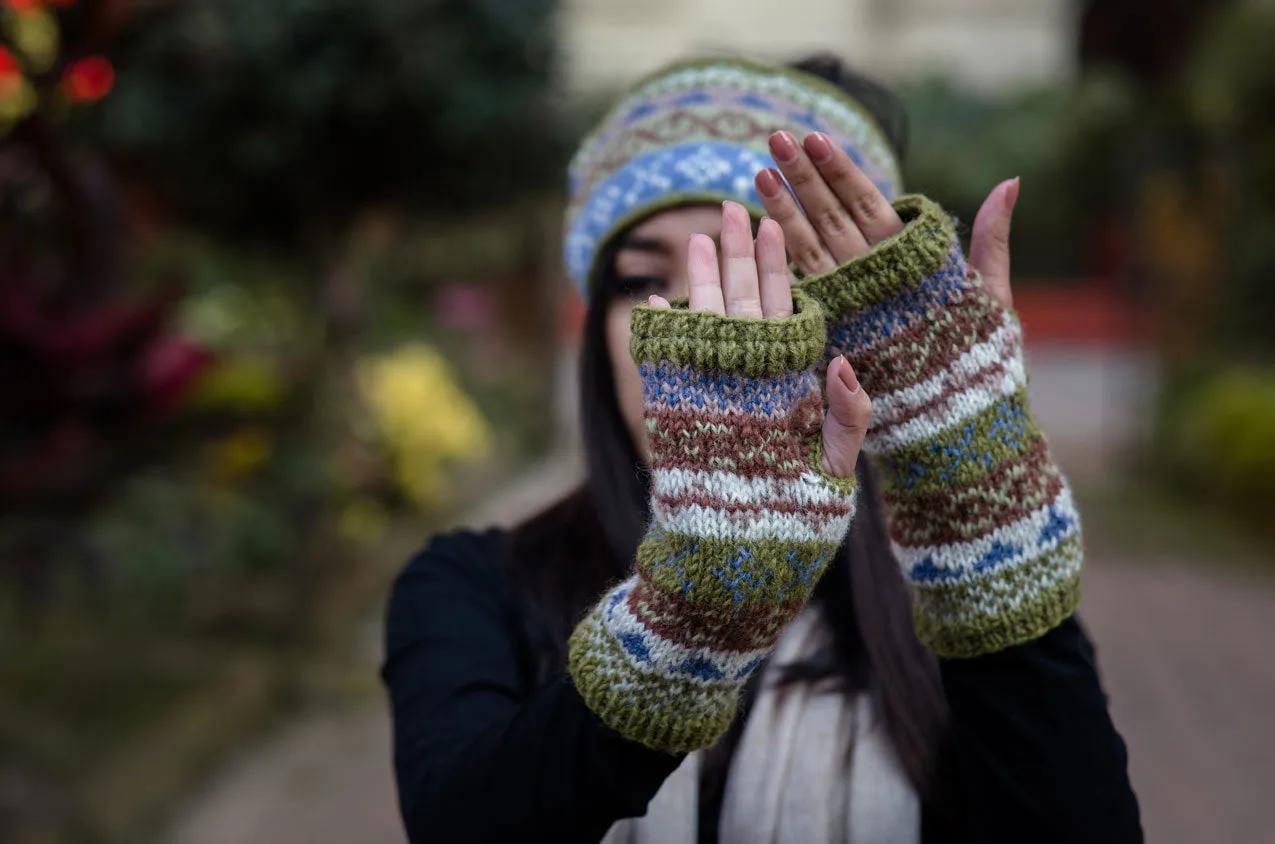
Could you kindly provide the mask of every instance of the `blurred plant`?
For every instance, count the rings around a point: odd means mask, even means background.
[[[60,53],[62,39],[58,17],[52,7],[72,7],[76,0],[4,0],[0,5],[0,30],[4,45],[0,47],[0,137],[8,133],[16,125],[43,107],[48,116],[65,117],[69,106],[95,103],[107,95],[114,84],[114,69],[106,58],[96,55],[62,57]]]
[[[1275,101],[1275,65],[1270,58],[1271,44],[1275,42],[1275,5],[1249,1],[1234,4],[1204,27],[1184,78],[1178,106],[1191,132],[1201,159],[1200,178],[1205,190],[1223,194],[1230,208],[1218,247],[1225,257],[1214,270],[1206,296],[1216,297],[1220,286],[1225,292],[1213,333],[1213,341],[1242,354],[1260,354],[1269,359],[1275,352],[1275,338],[1270,329],[1275,320],[1275,240],[1270,236],[1275,227],[1275,113],[1269,105]]]
[[[1023,190],[1014,218],[1014,256],[1016,277],[1023,279],[1112,274],[1116,271],[1107,252],[1111,218],[1119,209],[1118,200],[1131,181],[1123,170],[1124,149],[1112,139],[1131,118],[1132,92],[1116,77],[1093,73],[1076,86],[1032,91],[995,100],[955,88],[937,79],[902,90],[910,121],[911,144],[904,164],[907,188],[935,196],[968,227],[991,188],[1003,179],[1020,176]]]
[[[109,3],[85,3],[72,10],[86,19],[64,39],[53,7],[73,5],[6,1],[0,13],[5,48],[0,58],[0,112],[9,117],[0,130],[9,133],[0,154],[0,400],[8,410],[0,427],[0,506],[82,504],[102,490],[102,479],[118,469],[132,448],[150,446],[143,434],[181,405],[212,355],[171,327],[180,288],[169,279],[149,291],[130,291],[124,283],[125,222],[115,186],[100,162],[68,137],[63,120],[70,105],[97,101],[110,90],[114,73],[105,58],[85,54],[102,33],[91,21]]]
[[[97,135],[140,181],[183,217],[271,243],[302,244],[322,252],[356,215],[368,206],[397,205],[451,212],[488,207],[559,180],[564,149],[550,97],[554,0],[315,0],[263,3],[258,0],[208,0],[198,3],[153,3],[141,10],[118,50],[119,90],[93,120]]]
[[[403,494],[418,507],[437,505],[444,497],[443,468],[448,462],[478,459],[487,455],[491,447],[491,433],[487,423],[471,400],[462,392],[445,360],[433,349],[421,343],[406,343],[387,355],[360,361],[357,371],[358,382],[379,436],[391,458],[393,479]]]
[[[1165,442],[1170,452],[1168,462],[1190,489],[1204,495],[1233,512],[1247,518],[1275,539],[1275,528],[1268,519],[1275,510],[1275,372],[1268,369],[1238,368],[1217,374],[1178,402],[1171,416]]]

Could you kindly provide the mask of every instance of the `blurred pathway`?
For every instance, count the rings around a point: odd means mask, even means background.
[[[1275,659],[1275,584],[1188,559],[1142,558],[1091,547],[1081,614],[1096,641],[1115,718],[1129,745],[1133,778],[1142,804],[1147,840],[1156,844],[1252,844],[1275,841],[1267,795],[1275,783]],[[382,702],[371,706],[303,716],[223,771],[179,816],[164,841],[175,844],[402,844],[389,761],[389,728]],[[1150,375],[1143,360],[1076,353],[1032,355],[1032,398],[1067,469],[1090,480],[1112,465],[1110,458],[1135,432]],[[569,461],[552,460],[538,467],[466,519],[471,524],[508,523],[568,489],[580,470]],[[374,672],[380,643],[368,648],[368,672]]]

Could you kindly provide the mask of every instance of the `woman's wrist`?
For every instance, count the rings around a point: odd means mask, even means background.
[[[738,690],[804,604],[847,531],[854,509],[854,480],[833,478],[819,468],[823,407],[816,367],[824,346],[824,320],[817,304],[798,293],[792,317],[757,321],[682,309],[640,309],[634,314],[632,349],[643,376],[652,478],[651,527],[637,554],[635,576],[610,592],[574,632],[571,649],[572,674],[585,701],[608,725],[632,739],[662,750],[682,751],[711,744],[731,722]]]
[[[1028,406],[1021,329],[1015,316],[985,291],[977,274],[969,271],[950,220],[934,202],[911,196],[895,204],[905,228],[864,255],[802,285],[830,312],[828,358],[844,353],[873,397],[873,418],[864,447],[880,465],[895,552],[915,593],[918,634],[937,654],[970,657],[1041,636],[1073,612],[1079,595],[1080,526],[1070,494]]]

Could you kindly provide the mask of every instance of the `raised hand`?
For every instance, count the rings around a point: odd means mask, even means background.
[[[748,211],[737,203],[725,202],[722,211],[721,260],[715,242],[705,235],[693,235],[688,244],[689,309],[739,317],[774,319],[790,316],[793,312],[792,283],[785,252],[785,233],[774,219],[762,220],[754,240]],[[853,369],[843,357],[836,357],[828,365],[826,392],[829,407],[823,423],[824,470],[839,478],[851,477],[871,415],[871,400],[858,383]],[[665,299],[653,295],[648,303],[655,307],[670,307]]]
[[[779,170],[769,168],[758,173],[755,184],[769,216],[781,225],[788,252],[799,269],[807,276],[822,274],[869,251],[874,245],[900,232],[904,224],[890,202],[840,147],[821,133],[809,134],[801,143],[789,132],[776,132],[768,143]],[[1012,213],[1020,190],[1017,178],[1001,182],[992,190],[975,218],[969,263],[981,273],[987,291],[1004,307],[1012,307],[1008,240]]]

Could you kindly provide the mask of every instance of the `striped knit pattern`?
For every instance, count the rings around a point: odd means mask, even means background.
[[[827,359],[844,353],[873,399],[873,418],[864,448],[880,465],[894,550],[915,593],[918,633],[940,656],[967,657],[1000,650],[1038,637],[1072,614],[1078,601],[1082,555],[1080,525],[1070,491],[1028,409],[1020,324],[1014,315],[991,298],[965,262],[951,221],[936,204],[919,197],[905,197],[894,204],[906,222],[905,229],[864,256],[802,285],[830,314]]]
[[[781,320],[748,320],[686,310],[684,301],[671,310],[635,308],[631,350],[642,374],[652,476],[651,525],[637,553],[635,575],[611,590],[575,630],[570,643],[570,671],[586,703],[610,726],[632,739],[665,751],[685,751],[712,744],[732,721],[739,689],[802,608],[847,531],[854,509],[854,482],[824,475],[821,466],[822,399],[816,370],[825,346],[824,318],[817,304],[797,293],[794,316]]]
[[[845,92],[825,80],[802,72],[739,61],[716,60],[676,64],[635,85],[584,141],[569,167],[570,202],[566,213],[565,264],[582,291],[587,288],[599,250],[613,235],[657,210],[693,202],[739,201],[758,218],[765,213],[753,180],[758,171],[774,165],[767,143],[771,133],[785,129],[800,137],[818,130],[827,133],[890,198],[898,193],[900,181],[899,165],[887,140],[867,111]]]

